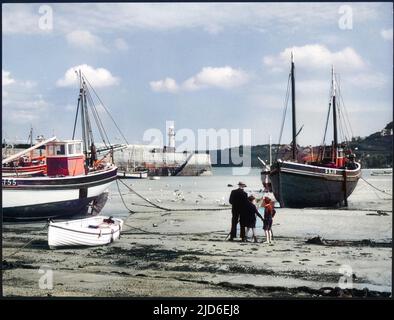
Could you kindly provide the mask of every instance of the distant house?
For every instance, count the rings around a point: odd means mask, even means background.
[[[393,135],[393,128],[386,128],[381,131],[381,136],[386,136]]]

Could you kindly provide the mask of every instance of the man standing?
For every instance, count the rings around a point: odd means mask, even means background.
[[[247,193],[243,189],[247,186],[242,182],[238,182],[239,189],[232,190],[229,201],[232,206],[232,220],[230,236],[230,242],[236,237],[236,230],[237,226],[240,216],[245,209],[248,199]],[[240,227],[240,236],[243,242],[246,240],[245,235],[245,228],[242,224]]]

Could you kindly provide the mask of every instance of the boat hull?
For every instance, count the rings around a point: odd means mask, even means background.
[[[287,162],[278,162],[271,168],[270,178],[274,195],[282,207],[294,208],[317,207],[332,207],[341,206],[354,190],[361,175],[360,165],[354,170],[335,169]]]
[[[98,229],[92,229],[87,227],[88,224],[96,225],[98,218],[102,219],[107,217],[97,217],[95,218],[91,218],[73,221],[72,220],[70,225],[65,222],[56,223],[50,222],[48,229],[48,246],[52,249],[63,247],[97,246],[109,244],[120,238],[123,222],[121,219],[112,219],[116,222],[104,229],[96,228]]]
[[[2,179],[3,183],[2,195],[3,199],[3,221],[23,221],[42,220],[50,218],[62,218],[66,219],[77,216],[92,215],[98,214],[102,208],[107,195],[107,191],[112,181],[116,179],[116,175],[117,167],[91,176],[70,177],[64,178],[16,178],[10,179],[6,178]]]

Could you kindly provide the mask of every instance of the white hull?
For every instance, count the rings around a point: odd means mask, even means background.
[[[110,218],[105,216],[96,216],[91,218],[53,223],[55,222],[50,222],[48,230],[48,244],[51,249],[59,247],[80,246],[96,246],[105,245],[119,239],[123,224],[123,220],[114,218],[111,219],[115,222],[112,224],[103,223],[103,220]],[[88,226],[98,226],[98,228],[92,228]]]

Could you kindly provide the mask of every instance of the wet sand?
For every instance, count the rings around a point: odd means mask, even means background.
[[[101,247],[49,250],[47,246],[47,233],[44,223],[26,224],[5,224],[3,231],[3,291],[6,296],[158,297],[256,297],[387,296],[391,295],[392,225],[391,197],[384,195],[379,198],[360,181],[354,195],[349,200],[349,209],[324,210],[318,209],[279,209],[274,222],[274,244],[233,242],[225,241],[229,229],[231,213],[229,208],[221,211],[203,211],[171,212],[145,209],[126,218],[127,212],[123,211],[125,222],[124,231],[120,240],[110,245]],[[53,289],[40,289],[39,281],[43,274],[39,272],[40,267],[53,270]],[[307,243],[307,239],[319,236],[326,240],[319,244]],[[376,200],[375,205],[356,208],[364,201],[368,201],[369,197]],[[342,290],[344,279],[351,281],[353,289]],[[180,203],[178,207],[190,207],[193,200],[191,195],[188,200]],[[119,196],[113,189],[111,202],[119,204]],[[125,191],[124,197],[127,203],[134,201]],[[259,241],[263,240],[260,226],[258,232]],[[19,249],[31,239],[35,239],[24,248]],[[344,278],[343,269],[348,272]],[[108,211],[114,208],[109,205]]]

